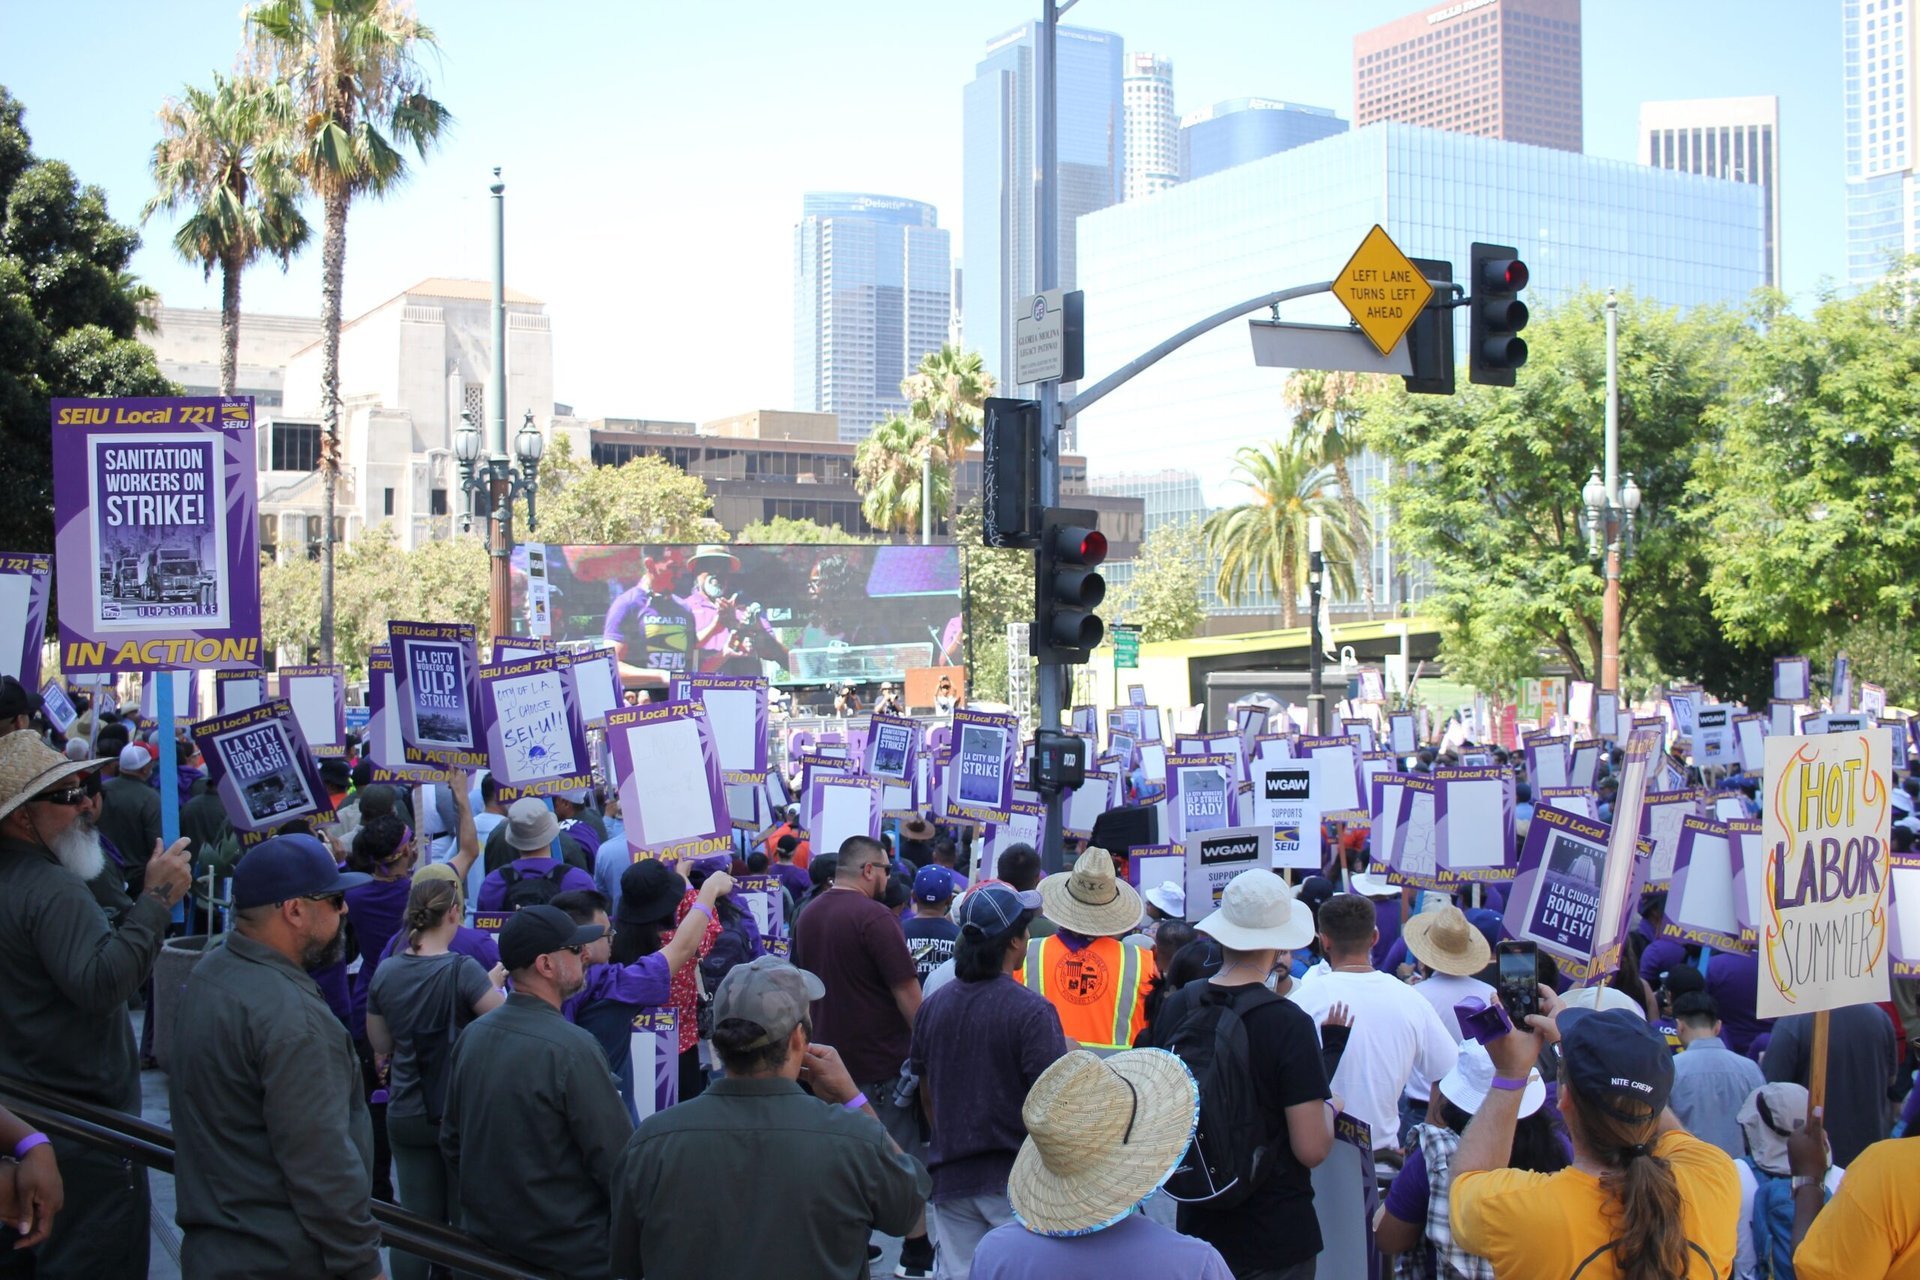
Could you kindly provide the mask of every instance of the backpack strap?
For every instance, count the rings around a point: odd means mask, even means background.
[[[500,869],[503,885],[509,887],[519,882],[522,878],[519,869],[510,862]]]
[[[570,864],[562,862],[551,868],[544,874],[543,878],[551,882],[557,887],[563,884],[566,874],[571,868]]]
[[[1576,1268],[1570,1280],[1577,1280],[1590,1264],[1619,1244],[1620,1240],[1616,1239],[1605,1243],[1587,1256]],[[1709,1280],[1713,1280],[1715,1275],[1710,1257],[1701,1246],[1688,1239],[1685,1245],[1705,1263]]]

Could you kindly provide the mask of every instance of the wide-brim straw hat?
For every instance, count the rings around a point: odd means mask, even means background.
[[[723,562],[728,571],[739,571],[740,561],[727,547],[716,544],[701,544],[687,561],[688,567],[699,573],[704,563]]]
[[[1165,1182],[1187,1150],[1197,1123],[1199,1089],[1182,1060],[1161,1049],[1123,1050],[1105,1059],[1081,1049],[1058,1058],[1032,1085],[1021,1113],[1028,1135],[1016,1157],[1007,1189],[1013,1211],[1028,1230],[1047,1236],[1080,1236],[1114,1224]]]
[[[1133,930],[1141,921],[1143,909],[1139,892],[1116,874],[1111,856],[1105,849],[1090,847],[1080,854],[1071,871],[1055,873],[1044,878],[1039,886],[1045,916],[1062,928],[1087,937],[1119,936]]]
[[[1436,972],[1459,976],[1472,976],[1485,969],[1492,959],[1492,951],[1486,939],[1457,906],[1447,904],[1438,909],[1427,911],[1413,917],[1403,928],[1402,935],[1409,951],[1420,961]]]
[[[108,762],[104,757],[74,761],[45,745],[32,730],[18,730],[0,738],[0,820],[37,795],[65,779],[91,772]]]

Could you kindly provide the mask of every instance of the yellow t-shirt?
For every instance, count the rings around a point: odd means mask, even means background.
[[[1803,1280],[1856,1280],[1867,1277],[1890,1280],[1920,1280],[1920,1136],[1880,1141],[1866,1148],[1847,1168],[1839,1190],[1817,1216],[1794,1257],[1795,1275]]]
[[[1570,1167],[1549,1175],[1509,1169],[1459,1174],[1450,1191],[1451,1228],[1456,1246],[1491,1262],[1497,1278],[1570,1277],[1592,1253],[1620,1237],[1618,1205],[1594,1176]],[[1681,1192],[1685,1237],[1704,1251],[1711,1262],[1711,1278],[1700,1256],[1689,1249],[1687,1278],[1703,1280],[1729,1275],[1735,1251],[1740,1185],[1731,1160],[1718,1149],[1680,1130],[1661,1135],[1654,1150],[1670,1162]],[[1618,1273],[1609,1252],[1588,1264],[1581,1280],[1614,1280]]]

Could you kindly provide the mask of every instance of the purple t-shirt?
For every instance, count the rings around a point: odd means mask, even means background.
[[[566,865],[566,871],[556,889],[556,893],[578,890],[594,891],[596,887],[593,877],[588,872],[570,864],[560,864],[551,857],[520,858],[509,864],[522,879],[533,879],[548,876],[556,865]],[[507,886],[504,874],[507,868],[502,867],[488,874],[482,883],[476,902],[478,912],[497,912],[503,910]]]
[[[388,944],[401,929],[411,888],[411,875],[391,880],[375,880],[344,891],[361,965],[352,978],[349,1028],[357,1042],[366,1039],[365,1023],[366,995],[374,971]]]
[[[605,1000],[640,1008],[668,1004],[671,998],[670,988],[671,976],[664,953],[656,952],[640,957],[629,965],[601,964],[588,967],[584,989],[564,1001],[561,1012],[568,1021],[576,1021],[579,1011],[589,1003]]]
[[[797,903],[811,888],[811,878],[807,869],[788,863],[775,863],[768,867],[768,873],[776,876],[787,889]]]
[[[1385,1206],[1388,1213],[1403,1222],[1425,1226],[1430,1191],[1429,1178],[1423,1151],[1417,1141],[1408,1153],[1401,1170],[1394,1178],[1387,1192]]]
[[[1671,937],[1655,937],[1647,946],[1642,955],[1639,967],[1639,977],[1651,986],[1658,985],[1660,974],[1684,964],[1686,960],[1686,947],[1679,939]]]
[[[1222,1256],[1208,1243],[1176,1232],[1135,1212],[1109,1227],[1091,1234],[1068,1237],[1051,1237],[1034,1234],[1016,1220],[984,1234],[973,1254],[971,1280],[1108,1280],[1122,1276],[1177,1276],[1193,1280],[1234,1280]]]
[[[499,963],[499,952],[496,937],[490,933],[463,925],[458,927],[448,946],[449,951],[469,956],[489,971]],[[405,930],[396,930],[381,957],[381,963],[408,945]]]
[[[629,666],[681,673],[689,669],[689,656],[693,647],[693,618],[677,599],[667,594],[653,595],[644,582],[620,594],[610,605],[603,628],[603,639],[610,643],[623,643],[626,647],[626,661]]]
[[[1773,1019],[1761,1018],[1756,1013],[1758,975],[1757,960],[1754,954],[1716,951],[1709,957],[1705,977],[1707,991],[1717,1005],[1723,1025],[1722,1038],[1735,1053],[1746,1053],[1756,1037],[1774,1027]]]
[[[935,1119],[927,1164],[932,1180],[931,1198],[936,1202],[954,1197],[1004,1194],[1015,1157],[1027,1135],[1018,1107],[1003,1105],[1006,1099],[1024,1098],[1038,1076],[1067,1051],[1058,1014],[1047,999],[1002,974],[982,982],[953,981],[941,987],[923,1003],[913,1025],[909,1068],[922,1079]]]
[[[1393,897],[1373,899],[1379,936],[1371,952],[1372,965],[1377,969],[1386,970],[1385,961],[1388,953],[1400,939],[1402,926],[1401,915],[1402,904],[1400,894]]]

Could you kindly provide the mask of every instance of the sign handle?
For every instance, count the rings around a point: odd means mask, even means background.
[[[1814,1016],[1809,1065],[1809,1113],[1824,1106],[1827,1075],[1830,1012],[1826,1010],[1819,1010]]]
[[[150,678],[157,678],[154,702],[157,729],[155,749],[159,759],[159,785],[163,846],[170,846],[179,836],[178,750],[174,700],[174,673],[169,670],[150,674]]]

